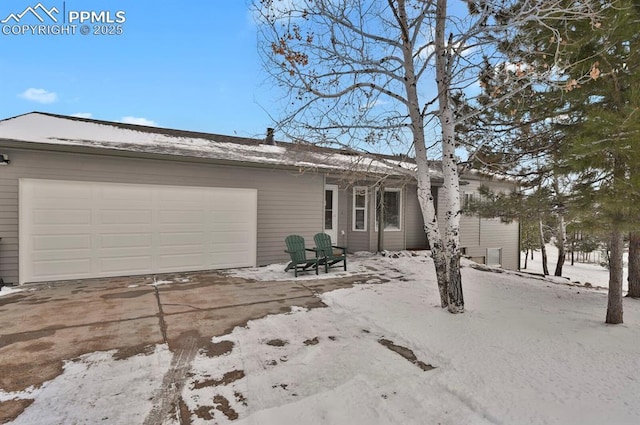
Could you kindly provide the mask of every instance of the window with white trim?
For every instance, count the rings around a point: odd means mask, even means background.
[[[464,210],[468,210],[471,205],[476,198],[475,194],[472,192],[464,192],[463,195],[463,208]]]
[[[367,214],[368,196],[368,192],[366,187],[353,187],[352,229],[354,231],[367,231]]]
[[[383,212],[385,226],[384,227],[385,231],[397,231],[401,230],[401,221],[402,205],[401,201],[402,197],[402,191],[398,188],[385,188],[382,199],[383,201],[384,214]],[[379,215],[379,208],[376,208],[376,231],[378,231]],[[376,192],[376,206],[378,206],[379,198],[379,189]]]

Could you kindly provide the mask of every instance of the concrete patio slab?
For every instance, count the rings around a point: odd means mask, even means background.
[[[175,402],[175,395],[190,361],[199,349],[212,350],[211,337],[227,334],[235,327],[268,315],[288,312],[294,306],[313,308],[325,306],[316,295],[331,290],[352,286],[367,280],[369,276],[356,276],[329,278],[313,281],[294,280],[271,282],[246,280],[215,272],[197,272],[149,276],[139,276],[71,281],[24,286],[25,291],[0,298],[0,390],[6,392],[20,392],[31,386],[36,388],[63,372],[63,363],[90,352],[116,350],[112,357],[120,359],[152,350],[155,345],[165,343],[182,363],[174,365],[177,372],[166,383],[167,392],[159,391],[154,404],[160,409],[150,413],[148,422],[161,417],[168,406]],[[0,423],[6,423],[19,415],[32,401],[27,399],[0,402]]]

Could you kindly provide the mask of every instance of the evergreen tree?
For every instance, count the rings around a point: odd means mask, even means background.
[[[566,131],[571,137],[569,162],[573,171],[580,176],[580,184],[577,199],[599,219],[603,227],[608,231],[610,240],[610,272],[608,305],[606,322],[615,324],[623,322],[622,295],[622,262],[624,233],[634,229],[639,217],[635,203],[639,201],[637,176],[634,170],[640,160],[640,47],[640,4],[631,0],[620,0],[608,4],[605,10],[606,17],[599,28],[590,32],[576,33],[576,53],[582,57],[587,53],[593,59],[583,67],[591,67],[592,80],[582,87],[575,86],[570,100],[574,106],[574,124]]]

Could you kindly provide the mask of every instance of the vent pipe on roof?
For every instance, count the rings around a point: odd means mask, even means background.
[[[274,138],[274,129],[272,128],[267,128],[267,132],[265,140],[265,144],[270,145],[274,145],[276,144]]]

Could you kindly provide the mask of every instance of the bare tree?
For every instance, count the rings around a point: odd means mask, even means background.
[[[563,32],[574,20],[589,19],[595,24],[594,0],[577,2],[558,0],[466,0],[449,7],[447,0],[253,0],[258,18],[266,69],[275,82],[286,90],[283,116],[278,119],[278,128],[291,138],[345,146],[352,149],[400,152],[414,156],[419,202],[436,270],[441,304],[455,314],[465,311],[460,270],[460,220],[459,161],[455,152],[461,145],[456,128],[479,112],[471,110],[467,113],[460,109],[459,100],[464,98],[467,105],[478,93],[479,75],[489,73],[494,90],[490,103],[499,103],[518,94],[518,90],[505,91],[514,79],[520,81],[520,90],[535,84],[553,84],[566,87],[564,72],[568,66],[563,55]],[[444,224],[438,222],[431,189],[433,172],[429,160],[441,160],[443,183]],[[528,41],[534,36],[542,48],[526,52],[522,50],[519,29],[535,28],[527,32]],[[496,47],[500,42],[514,45],[512,55]],[[556,46],[554,55],[540,54],[551,46]],[[466,140],[464,145],[473,153],[473,141]]]

